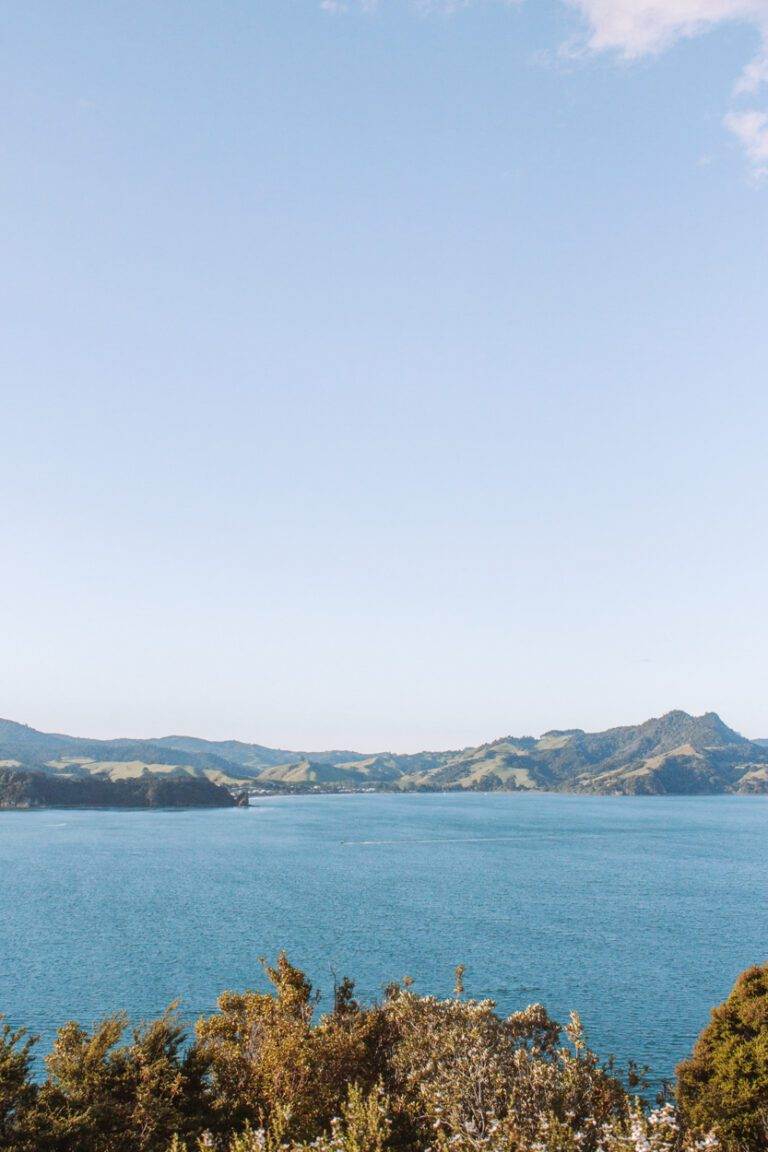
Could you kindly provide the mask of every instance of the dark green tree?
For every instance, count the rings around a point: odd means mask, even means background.
[[[37,1089],[31,1078],[32,1049],[35,1041],[23,1029],[15,1030],[0,1016],[0,1148],[21,1152],[34,1147],[34,1125]]]
[[[689,1129],[702,1135],[714,1132],[724,1152],[764,1152],[768,1147],[768,965],[751,967],[740,976],[726,1001],[713,1010],[710,1022],[699,1037],[691,1057],[679,1066],[677,1072],[677,1097],[683,1120]]]
[[[52,1051],[46,1060],[48,1077],[40,1090],[41,1125],[46,1125],[45,1137],[41,1146],[52,1152],[165,1152],[174,1134],[195,1139],[208,1127],[209,1115],[205,1063],[197,1047],[186,1045],[186,1035],[172,1008],[159,1019],[132,1030],[126,1043],[127,1020],[122,1013],[107,1018],[89,1032],[73,1022],[60,1029]]]

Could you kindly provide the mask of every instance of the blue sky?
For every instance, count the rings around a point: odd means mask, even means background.
[[[311,0],[60,4],[9,0],[0,13],[0,381],[3,442],[0,713],[42,727],[95,735],[189,732],[295,747],[419,748],[460,746],[512,732],[633,722],[671,708],[714,709],[747,734],[768,736],[766,569],[768,310],[766,0],[592,0],[418,5],[399,0],[324,6]]]

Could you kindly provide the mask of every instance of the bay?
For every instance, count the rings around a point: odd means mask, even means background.
[[[0,813],[0,1013],[40,1035],[44,1053],[57,1027],[72,1017],[86,1024],[120,1007],[137,1020],[151,1016],[178,997],[188,1019],[211,1010],[220,990],[266,986],[258,958],[284,949],[322,991],[327,1006],[334,976],[353,975],[361,998],[380,997],[385,982],[411,975],[418,991],[449,995],[456,964],[465,963],[468,995],[493,998],[504,1013],[541,1001],[559,1020],[578,1009],[598,1053],[650,1064],[655,1078],[669,1077],[743,967],[768,960],[768,797],[699,797],[609,798],[542,794],[363,795],[269,798],[248,809],[180,811],[49,811]]]

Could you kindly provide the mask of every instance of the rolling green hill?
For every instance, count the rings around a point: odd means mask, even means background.
[[[11,721],[0,720],[0,768],[33,770],[62,778],[123,780],[190,777],[263,791],[412,790],[548,790],[617,794],[768,792],[768,745],[743,738],[712,712],[696,717],[679,710],[640,724],[590,734],[579,729],[553,730],[541,736],[505,737],[480,746],[451,751],[367,754],[342,751],[319,753],[296,752],[236,741],[216,742],[178,735],[150,740],[94,740],[44,733]]]

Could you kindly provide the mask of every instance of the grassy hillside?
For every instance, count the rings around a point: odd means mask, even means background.
[[[232,766],[228,760],[207,752],[187,753],[151,741],[126,739],[96,740],[40,732],[27,726],[6,720],[0,720],[0,759],[14,761],[25,767],[54,771],[70,776],[85,776],[104,771],[104,765],[134,763],[153,767],[173,774],[173,769],[179,769],[177,774],[205,776],[206,771],[228,773]]]
[[[220,784],[275,791],[360,789],[413,790],[551,790],[616,794],[768,792],[768,747],[764,741],[749,741],[727,726],[714,712],[695,717],[678,710],[640,724],[591,733],[579,729],[553,730],[541,736],[505,737],[480,746],[451,751],[427,751],[415,754],[332,752],[307,754],[234,741],[214,742],[180,735],[150,740],[91,740],[41,732],[10,721],[0,721],[0,766],[19,767],[71,779],[105,778],[115,781],[152,777],[205,779]]]

